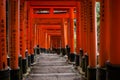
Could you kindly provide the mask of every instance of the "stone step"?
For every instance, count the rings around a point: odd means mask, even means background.
[[[80,80],[80,76],[75,73],[51,73],[47,74],[30,74],[30,77],[29,75],[28,80]]]
[[[39,54],[41,55],[37,55],[35,58],[36,60],[33,66],[31,66],[31,71],[30,73],[25,80],[83,80],[80,75],[74,68],[72,64],[69,64],[67,63],[65,58],[63,57],[58,56],[60,55],[54,54]]]
[[[31,69],[31,73],[75,73],[76,71],[72,68],[62,68],[58,67],[60,68],[57,68],[53,67],[55,68],[50,67],[48,68],[35,68]]]

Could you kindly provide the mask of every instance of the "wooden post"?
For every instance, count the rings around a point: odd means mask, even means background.
[[[77,6],[76,11],[77,11],[76,14],[77,18],[76,16],[76,53],[77,51],[76,58],[76,66],[79,66],[80,61],[79,63],[80,59],[79,61],[80,57],[79,59],[80,55],[79,57],[80,53],[79,55],[80,52],[79,51],[81,47],[81,26],[80,22],[81,24],[80,17],[80,13],[81,7],[80,6],[80,2],[77,2],[76,6],[77,4],[76,8]]]
[[[109,0],[110,15],[110,21],[108,22],[110,25],[110,46],[109,59],[109,63],[107,65],[107,80],[116,80],[120,78],[120,74],[119,76],[120,72],[120,49],[119,51],[120,45],[120,9],[119,11],[120,7],[119,3],[120,5],[120,0],[116,0],[112,1],[114,0]]]
[[[31,64],[35,63],[34,62],[34,39],[35,39],[33,34],[34,34],[35,25],[34,27],[33,24],[33,9],[30,8],[30,14],[29,12],[30,16],[30,48],[31,60]]]
[[[61,31],[62,35],[61,34],[62,38],[62,48],[65,48],[65,38],[64,35],[65,37],[64,29],[65,25],[64,27],[64,21],[66,20],[62,19]]]
[[[77,54],[79,54],[79,50],[81,47],[81,23],[80,25],[81,22],[80,17],[80,13],[81,7],[80,6],[80,2],[77,2],[77,5],[76,12],[77,10],[76,17],[77,15],[76,20],[76,50]]]
[[[106,70],[105,69],[106,63],[108,59],[108,53],[110,53],[109,49],[110,51],[110,38],[108,37],[110,37],[109,33],[110,35],[109,22],[109,16],[110,18],[109,13],[109,2],[108,1],[110,0],[100,0],[100,6],[101,4],[100,11],[100,15],[101,13],[100,20],[100,46],[99,61],[98,74],[98,78],[97,76],[98,80],[105,80],[106,78]]]
[[[87,44],[88,39],[87,41],[88,37],[88,28],[87,30],[88,25],[88,21],[87,18],[88,20],[87,15],[88,17],[87,10],[87,0],[83,0],[82,4],[83,6],[83,28],[82,26],[83,34],[83,50],[84,56],[86,52],[87,54],[88,42]]]
[[[7,48],[6,43],[6,0],[1,0],[0,3],[0,11],[1,9],[0,18],[0,80],[10,80],[10,74],[7,63],[7,51],[6,46]]]
[[[74,54],[74,8],[70,8],[70,39],[71,37],[70,42],[70,49],[71,47],[70,51],[71,49],[71,54]]]
[[[21,6],[19,4],[19,0],[14,1],[16,0],[9,0],[9,45],[8,43],[9,49],[8,51],[10,55],[10,61],[11,75],[11,80],[20,80],[19,70],[18,61],[18,56],[20,51],[19,50],[19,19],[18,21],[19,17],[18,19],[19,12],[19,8],[17,7]]]
[[[27,64],[26,53],[25,55],[26,51],[26,35],[25,37],[26,33],[25,35],[26,31],[25,33],[26,29],[26,13],[27,15],[26,10],[26,6],[24,0],[23,1],[21,0],[20,5],[20,53],[22,56],[22,73],[26,73],[27,71]]]
[[[88,12],[87,10],[88,14],[88,29],[87,27],[88,31],[88,37],[87,35],[88,41],[88,52],[87,50],[89,58],[88,61],[89,59],[88,73],[87,71],[88,76],[87,74],[87,80],[96,80],[96,33],[95,18],[95,0],[89,0],[87,1],[88,3],[88,10],[87,8]]]
[[[26,28],[25,30],[26,26],[26,25],[24,21],[25,21],[24,10],[25,7],[23,6],[25,6],[23,1],[22,3],[21,1],[20,10],[20,54],[22,55],[22,59],[25,59],[25,53],[26,47],[25,38],[25,34]]]

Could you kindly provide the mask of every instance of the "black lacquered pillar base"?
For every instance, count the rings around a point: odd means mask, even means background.
[[[76,66],[79,66],[79,59],[80,55],[78,54],[76,54],[76,62],[75,60]]]
[[[80,49],[80,67],[82,67],[82,63],[83,51],[84,50]]]
[[[20,80],[22,80],[23,76],[22,67],[22,57],[23,56],[19,55],[19,68],[20,74],[19,72],[20,76]]]
[[[104,68],[98,67],[97,70],[97,80],[106,80],[106,68]]]
[[[89,62],[88,59],[88,55],[86,53],[85,58],[85,77],[87,77],[87,73],[88,63]]]
[[[10,57],[7,57],[7,65],[10,66]]]
[[[20,69],[15,69],[17,70],[11,70],[10,73],[10,80],[21,80]]]
[[[31,65],[31,55],[28,55],[28,59],[27,64],[28,62],[28,67],[32,66]]]
[[[34,62],[34,54],[31,54],[31,64],[35,63]]]
[[[107,71],[106,69],[107,75],[107,79],[105,80],[119,80],[120,78],[120,65],[113,65],[109,63],[107,63],[106,65]]]
[[[4,70],[0,71],[0,80],[10,80],[10,70],[8,69],[6,70]]]
[[[96,80],[96,68],[94,68],[88,67],[87,70],[87,80]]]
[[[73,62],[75,61],[75,54],[74,53],[70,53],[70,61]]]
[[[82,56],[81,67],[82,67],[82,71],[85,72],[85,56]]]
[[[22,59],[22,70],[23,74],[27,73],[27,59]]]

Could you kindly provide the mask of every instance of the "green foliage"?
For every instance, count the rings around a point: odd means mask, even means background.
[[[101,26],[100,25],[100,3],[98,2],[96,2],[96,6],[97,18],[97,27]]]
[[[100,38],[100,3],[98,2],[96,2],[96,11],[97,23],[97,38],[98,50],[99,52],[99,46],[100,40],[99,36]]]

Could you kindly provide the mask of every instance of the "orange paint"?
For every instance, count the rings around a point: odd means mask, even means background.
[[[54,48],[60,48],[61,44],[60,46],[61,38],[60,36],[51,36],[51,41],[53,49]]]
[[[7,52],[6,47],[6,0],[1,0],[0,3],[1,4],[3,5],[0,5],[0,11],[1,9],[0,18],[0,71],[7,68],[7,54],[6,50]]]
[[[24,11],[27,10],[23,8],[25,8],[24,2],[22,3],[21,1],[21,3],[20,6],[21,4],[20,9],[20,54],[22,55],[22,59],[25,59],[25,55],[26,47],[26,41],[25,37],[26,25],[24,21],[25,21],[25,14],[28,14]]]
[[[62,19],[61,32],[62,36],[61,34],[62,38],[62,48],[65,48],[65,38],[64,35],[65,37],[64,33],[65,35],[64,30],[65,25],[64,27],[65,22],[64,24],[64,19]]]
[[[88,25],[89,25],[87,29],[88,29],[88,38],[87,36],[88,40],[88,48],[89,62],[89,66],[92,67],[96,67],[96,33],[95,20],[95,0],[89,0],[88,5],[88,10],[87,8],[88,12],[89,19],[88,17],[89,21],[88,19],[89,23]]]
[[[81,47],[81,27],[80,22],[81,24],[80,15],[81,15],[80,12],[81,8],[80,10],[80,2],[77,2],[76,6],[77,4],[76,8],[77,7],[76,9],[77,13],[76,14],[77,18],[76,16],[76,51],[78,55],[79,53],[79,51]]]
[[[83,35],[84,31],[84,10],[83,6],[84,8],[83,1],[81,0],[80,4],[81,10],[80,11],[80,15],[81,19],[80,17],[81,23],[80,22],[81,28],[81,47],[79,47],[83,50],[84,49],[83,44],[84,46],[84,38],[83,40],[84,36],[83,37],[84,33]]]
[[[30,47],[30,10],[29,5],[26,1],[25,5],[26,4],[27,9],[27,13],[26,17],[27,15],[26,21],[27,25],[26,26],[26,48],[28,49],[28,53],[30,56],[30,50],[31,52]]]
[[[9,13],[10,11],[9,16],[9,43],[8,47],[9,45],[9,50],[8,51],[10,55],[10,68],[13,69],[18,69],[18,61],[19,47],[19,34],[18,36],[19,31],[18,18],[18,11],[19,13],[18,6],[18,0],[9,0]]]
[[[110,32],[109,27],[109,21],[108,23],[109,19],[109,12],[108,14],[109,10],[108,5],[109,7],[108,3],[109,5],[108,0],[105,1],[103,0],[100,1],[101,5],[101,10],[100,8],[101,13],[100,26],[100,52],[99,57],[100,61],[99,59],[100,64],[99,62],[100,67],[105,67],[105,64],[108,59],[109,47],[109,43],[110,45],[109,41],[110,41],[109,34],[109,30]]]
[[[87,40],[88,42],[87,38],[88,40],[88,36],[89,32],[88,34],[88,28],[87,30],[88,26],[88,19],[87,21],[88,17],[88,12],[87,11],[88,7],[87,9],[87,4],[86,0],[83,0],[83,28],[82,26],[83,34],[83,48],[84,54],[87,53],[88,45]]]
[[[70,11],[70,52],[73,53],[74,53],[74,8],[71,8]]]
[[[67,22],[66,20],[63,28],[64,30],[63,29],[64,33],[64,49],[68,43],[68,39],[67,36],[68,36],[67,34],[68,30],[67,29],[68,25],[67,27]]]
[[[110,6],[109,5],[110,9],[110,23],[109,21],[110,27],[110,55],[109,53],[110,59],[110,63],[114,65],[120,65],[120,9],[119,11],[120,7],[120,0],[116,0],[112,1],[114,0],[109,0]]]
[[[34,32],[33,34],[34,30],[34,26],[35,26],[33,23],[33,15],[32,17],[33,13],[33,11],[30,7],[30,54],[33,54],[35,52],[33,51],[34,45],[34,34],[33,36]]]

